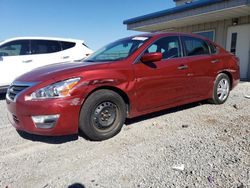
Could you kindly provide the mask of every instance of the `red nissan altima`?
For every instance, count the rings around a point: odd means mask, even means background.
[[[235,87],[239,80],[239,59],[213,42],[195,35],[179,33],[154,33],[125,38],[114,42],[100,49],[82,62],[56,64],[35,69],[17,78],[8,89],[6,100],[11,122],[16,129],[35,134],[44,135],[64,135],[77,133],[79,129],[91,140],[104,140],[112,137],[120,131],[124,123],[125,119],[201,100],[208,99],[216,104],[222,104],[227,100],[230,90]]]

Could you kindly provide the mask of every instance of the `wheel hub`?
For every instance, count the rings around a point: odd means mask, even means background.
[[[100,129],[104,129],[109,127],[112,126],[116,118],[117,110],[117,108],[115,104],[111,102],[102,102],[102,103],[98,105],[94,111],[93,119],[94,121],[95,126]]]
[[[227,79],[224,79],[220,80],[220,81],[217,88],[217,95],[219,99],[220,100],[222,101],[226,99],[229,93],[229,83]]]

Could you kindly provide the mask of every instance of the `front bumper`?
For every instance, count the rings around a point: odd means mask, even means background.
[[[66,98],[60,99],[55,99],[31,101],[25,101],[23,97],[21,96],[14,101],[6,99],[7,106],[9,113],[9,119],[12,124],[17,130],[21,130],[30,133],[40,135],[56,136],[65,135],[76,134],[78,131],[78,120],[82,102],[80,101],[84,100],[79,97],[75,97],[71,96]],[[32,116],[44,116],[53,115],[58,113],[59,117],[54,126],[50,128],[42,128],[36,125],[32,119]]]

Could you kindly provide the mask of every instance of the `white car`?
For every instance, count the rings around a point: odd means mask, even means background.
[[[87,56],[93,52],[89,49],[82,40],[68,39],[61,38],[43,37],[19,37],[10,39],[0,42],[0,93],[5,92],[7,88],[16,77],[33,69],[39,67],[50,64],[62,62],[78,61],[83,59]]]

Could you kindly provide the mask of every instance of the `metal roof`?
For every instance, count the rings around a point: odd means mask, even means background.
[[[181,12],[195,8],[197,8],[213,4],[221,2],[226,0],[201,0],[199,1],[195,1],[191,3],[187,4],[185,4],[172,8],[161,11],[160,11],[153,13],[137,17],[129,19],[124,21],[123,24],[131,24],[149,19],[157,18],[162,16],[166,16],[174,13],[178,13]]]
[[[139,21],[133,23],[127,24],[127,29],[130,30],[141,31],[145,32],[168,31],[173,31],[177,28],[194,25],[201,24],[223,20],[227,20],[241,17],[250,16],[250,0],[224,0],[218,1],[210,0],[208,4],[206,6],[202,6],[197,8],[193,8],[194,2],[191,7],[185,10],[181,9],[183,11],[176,13],[175,11],[171,14],[164,14],[161,16],[153,18],[143,19]],[[208,2],[207,0],[200,0],[195,2]],[[186,5],[179,6],[180,7],[190,7]]]

